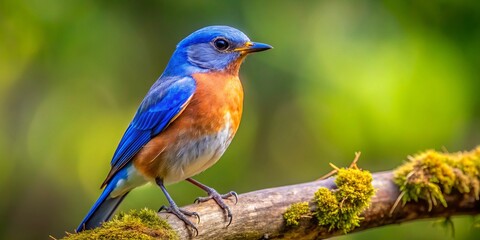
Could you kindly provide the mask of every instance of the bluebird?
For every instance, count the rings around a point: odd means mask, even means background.
[[[271,46],[263,43],[252,42],[244,33],[234,28],[226,26],[209,26],[196,31],[179,42],[163,73],[149,90],[120,141],[111,161],[111,169],[101,186],[104,190],[77,229],[78,232],[100,226],[102,222],[108,221],[120,203],[131,190],[148,182],[152,182],[159,186],[169,203],[168,207],[163,206],[159,211],[164,210],[175,215],[198,233],[197,229],[188,217],[199,217],[197,213],[184,210],[179,208],[167,191],[165,185],[185,180],[204,190],[209,197],[196,198],[196,202],[204,202],[213,199],[227,215],[230,224],[232,220],[232,214],[224,199],[238,196],[233,191],[223,195],[211,188],[191,178],[215,164],[226,150],[237,131],[241,118],[243,106],[243,88],[238,76],[240,65],[248,54],[271,49]]]

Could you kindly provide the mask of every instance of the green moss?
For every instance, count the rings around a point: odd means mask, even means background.
[[[317,216],[318,225],[326,227],[330,230],[340,230],[346,233],[352,230],[359,225],[361,220],[360,214],[369,206],[371,197],[373,196],[375,191],[372,185],[372,175],[367,171],[361,170],[355,165],[356,159],[350,168],[339,169],[333,166],[337,175],[335,181],[337,188],[333,190],[323,187],[319,188],[314,194],[313,201],[317,208],[314,212],[310,212],[309,204],[306,202],[292,204],[283,215],[287,226],[295,226],[299,224],[299,220],[303,217]]]
[[[298,203],[295,203],[290,206],[284,214],[283,216],[286,221],[287,226],[296,226],[300,223],[298,221],[303,217],[308,217],[310,214],[310,209],[308,203],[309,202],[302,202]]]
[[[318,220],[318,224],[321,226],[328,226],[330,230],[335,227],[338,220],[339,210],[339,204],[334,194],[327,188],[321,187],[315,192],[314,199],[317,204],[316,216]]]
[[[375,191],[371,183],[372,181],[372,175],[367,171],[361,170],[355,167],[347,169],[339,169],[337,175],[335,182],[338,188],[332,191],[326,188],[320,188],[315,194],[314,198],[318,206],[316,213],[316,216],[321,226],[327,226],[329,230],[338,229],[346,233],[352,230],[359,225],[362,219],[360,215],[370,204],[370,198],[374,195]]]
[[[443,194],[449,194],[453,191],[457,191],[461,193],[472,193],[478,200],[480,192],[480,146],[474,150],[469,152],[447,153],[441,153],[431,150],[416,155],[410,158],[408,162],[397,168],[394,172],[394,182],[400,187],[403,204],[413,200],[414,201],[421,199],[426,200],[429,205],[429,210],[440,202],[444,207],[448,207]]]
[[[337,177],[335,181],[338,189],[336,192],[337,199],[341,199],[343,207],[348,208],[354,208],[363,210],[369,205],[371,197],[372,197],[375,191],[371,183],[373,179],[371,173],[367,171],[354,168],[348,169],[339,169]]]
[[[178,235],[171,228],[166,222],[158,217],[155,211],[147,209],[143,209],[138,211],[133,210],[128,213],[120,213],[110,221],[103,223],[101,227],[74,234],[68,234],[64,239],[68,240],[99,239],[140,239],[144,240],[151,239],[179,239]]]

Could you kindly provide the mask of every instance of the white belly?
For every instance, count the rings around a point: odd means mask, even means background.
[[[169,155],[166,156],[167,166],[170,166],[164,179],[164,183],[167,184],[174,183],[189,178],[202,172],[217,162],[223,154],[229,145],[233,137],[230,124],[230,117],[227,113],[225,117],[227,123],[223,129],[216,134],[204,136],[197,139],[187,141],[187,144],[179,145],[176,147],[176,151],[172,151]]]

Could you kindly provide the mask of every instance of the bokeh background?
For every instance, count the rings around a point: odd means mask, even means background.
[[[196,178],[222,192],[234,190],[240,193],[258,189],[313,180],[330,171],[329,161],[344,167],[353,159],[355,151],[362,151],[360,166],[373,171],[389,170],[402,163],[408,155],[426,149],[469,150],[480,143],[480,1],[144,1],[119,1],[1,0],[0,8],[0,239],[46,239],[50,235],[58,237],[74,229],[100,193],[99,186],[109,169],[110,159],[120,138],[144,95],[163,70],[177,42],[198,28],[213,24],[231,25],[244,31],[253,40],[272,44],[276,49],[250,56],[240,70],[245,92],[245,112],[238,134],[222,160]],[[417,222],[385,227],[341,237],[337,239],[451,239],[451,233],[430,221]],[[146,207],[156,209],[167,202],[161,192],[151,185],[132,191],[121,206],[122,210]],[[179,205],[188,204],[203,192],[184,182],[167,187]],[[473,227],[474,217],[455,217],[455,239],[479,239],[480,230]]]

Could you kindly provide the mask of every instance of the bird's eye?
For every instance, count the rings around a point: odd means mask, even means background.
[[[221,38],[214,40],[213,45],[214,43],[215,48],[221,51],[222,51],[226,50],[229,46],[229,45],[228,41],[222,38]]]

